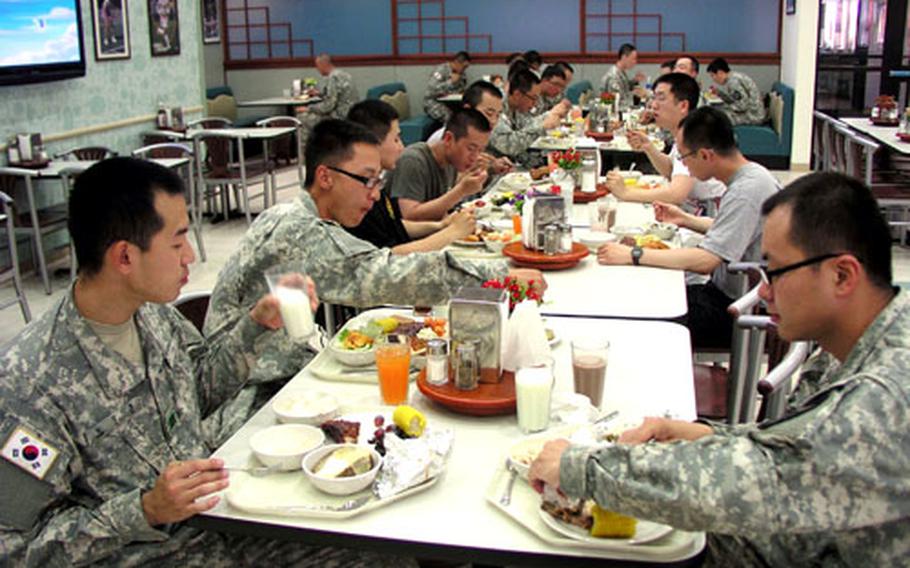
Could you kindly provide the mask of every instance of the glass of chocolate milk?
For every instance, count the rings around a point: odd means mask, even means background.
[[[609,348],[609,341],[603,338],[586,338],[575,339],[571,342],[574,389],[576,393],[587,395],[594,407],[601,408]]]

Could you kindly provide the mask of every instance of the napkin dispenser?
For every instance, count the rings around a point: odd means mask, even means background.
[[[451,299],[449,305],[449,322],[452,345],[450,352],[454,353],[459,342],[468,339],[480,339],[480,371],[480,383],[499,383],[502,377],[502,360],[501,355],[508,316],[508,300],[507,291],[503,289],[485,288],[473,286],[463,286]]]
[[[544,250],[544,229],[549,225],[567,223],[566,201],[560,195],[543,195],[527,200],[523,206],[522,225],[525,229],[522,232],[522,240],[524,247],[530,250]]]

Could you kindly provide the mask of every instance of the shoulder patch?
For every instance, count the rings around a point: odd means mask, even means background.
[[[24,427],[18,426],[5,442],[0,453],[2,457],[18,467],[26,471],[38,479],[43,479],[59,455],[59,450],[43,440]]]

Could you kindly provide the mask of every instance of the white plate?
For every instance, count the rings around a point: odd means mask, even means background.
[[[461,239],[455,241],[453,241],[452,244],[458,246],[470,248],[484,248],[485,246],[484,241],[468,241]]]
[[[531,179],[529,174],[525,172],[513,172],[505,175],[500,181],[501,189],[512,191],[525,191],[531,186]]]
[[[624,544],[635,545],[648,543],[659,539],[673,531],[671,526],[638,519],[635,535],[630,539],[593,537],[586,529],[561,521],[539,508],[539,514],[544,523],[550,528],[556,532],[571,539],[591,544],[602,544],[606,547],[610,547],[616,544]]]

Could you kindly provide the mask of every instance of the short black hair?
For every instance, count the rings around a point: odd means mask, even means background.
[[[527,94],[533,89],[534,85],[539,84],[540,80],[530,69],[522,69],[510,75],[509,80],[509,93],[520,92]]]
[[[618,51],[618,58],[622,58],[636,51],[636,47],[632,44],[628,43],[623,43],[620,47]]]
[[[455,54],[453,60],[460,62],[471,62],[471,57],[467,51],[460,51]]]
[[[728,73],[730,72],[730,68],[726,60],[721,57],[713,59],[706,69],[709,74],[715,73],[719,71],[723,72]]]
[[[698,73],[699,71],[699,62],[697,58],[692,55],[686,54],[681,56],[674,61],[674,66],[680,59],[687,58],[692,61],[695,72]]]
[[[361,125],[365,127],[375,135],[380,142],[384,140],[391,128],[393,121],[400,119],[399,114],[393,106],[383,101],[376,99],[367,99],[355,104],[349,111],[347,116],[347,120]]]
[[[567,81],[567,77],[564,68],[558,65],[551,64],[544,70],[541,76],[542,81],[550,78],[557,77]]]
[[[530,71],[530,66],[527,61],[522,58],[514,60],[509,67],[507,73],[507,77],[510,82],[513,75],[514,75],[521,71]]]
[[[445,126],[445,132],[452,132],[456,140],[467,136],[469,128],[473,128],[482,133],[487,133],[491,132],[491,127],[487,118],[480,112],[473,108],[461,108],[454,111]]]
[[[315,180],[316,170],[318,166],[331,162],[339,163],[351,157],[354,144],[360,143],[378,146],[380,142],[375,135],[364,126],[346,120],[334,119],[326,119],[316,124],[309,136],[304,153],[306,173],[305,184],[307,188],[311,187]]]
[[[677,101],[688,101],[689,105],[689,112],[694,111],[697,107],[699,102],[700,90],[698,83],[690,76],[686,74],[677,72],[671,72],[661,76],[655,81],[654,86],[664,83],[668,84],[671,92]]]
[[[560,60],[562,61],[558,61],[553,65],[559,66],[572,73],[576,72],[575,71],[573,66],[567,62]]]
[[[523,54],[520,52],[512,52],[506,57],[505,62],[508,67],[515,61],[523,58]]]
[[[532,66],[537,65],[542,65],[543,61],[542,57],[538,51],[533,49],[527,51],[523,54],[523,58]]]
[[[80,273],[89,277],[99,273],[103,266],[105,253],[111,245],[119,241],[126,241],[137,246],[143,251],[147,250],[154,235],[164,227],[164,221],[156,210],[154,204],[156,191],[172,195],[181,195],[185,192],[182,179],[172,170],[150,161],[128,157],[116,157],[100,161],[77,176],[70,195],[68,205],[68,227],[75,251]]]
[[[859,180],[839,173],[819,172],[801,177],[767,199],[762,206],[762,215],[766,216],[779,207],[790,206],[790,224],[789,241],[810,257],[831,253],[844,252],[852,254],[864,267],[874,285],[882,289],[890,289],[892,284],[891,235],[887,224],[880,211],[880,206],[869,189]]]
[[[502,99],[503,95],[500,89],[490,82],[482,80],[478,80],[471,84],[465,91],[462,97],[462,103],[470,108],[475,109],[481,103],[484,93],[486,93],[498,99]]]
[[[716,108],[708,107],[701,107],[691,112],[679,122],[683,133],[682,138],[690,152],[703,148],[712,150],[720,156],[729,156],[737,151],[737,147],[733,125],[726,113]]]
[[[667,60],[660,64],[660,67],[666,67],[672,70],[675,67],[676,59],[669,59],[671,60]]]

